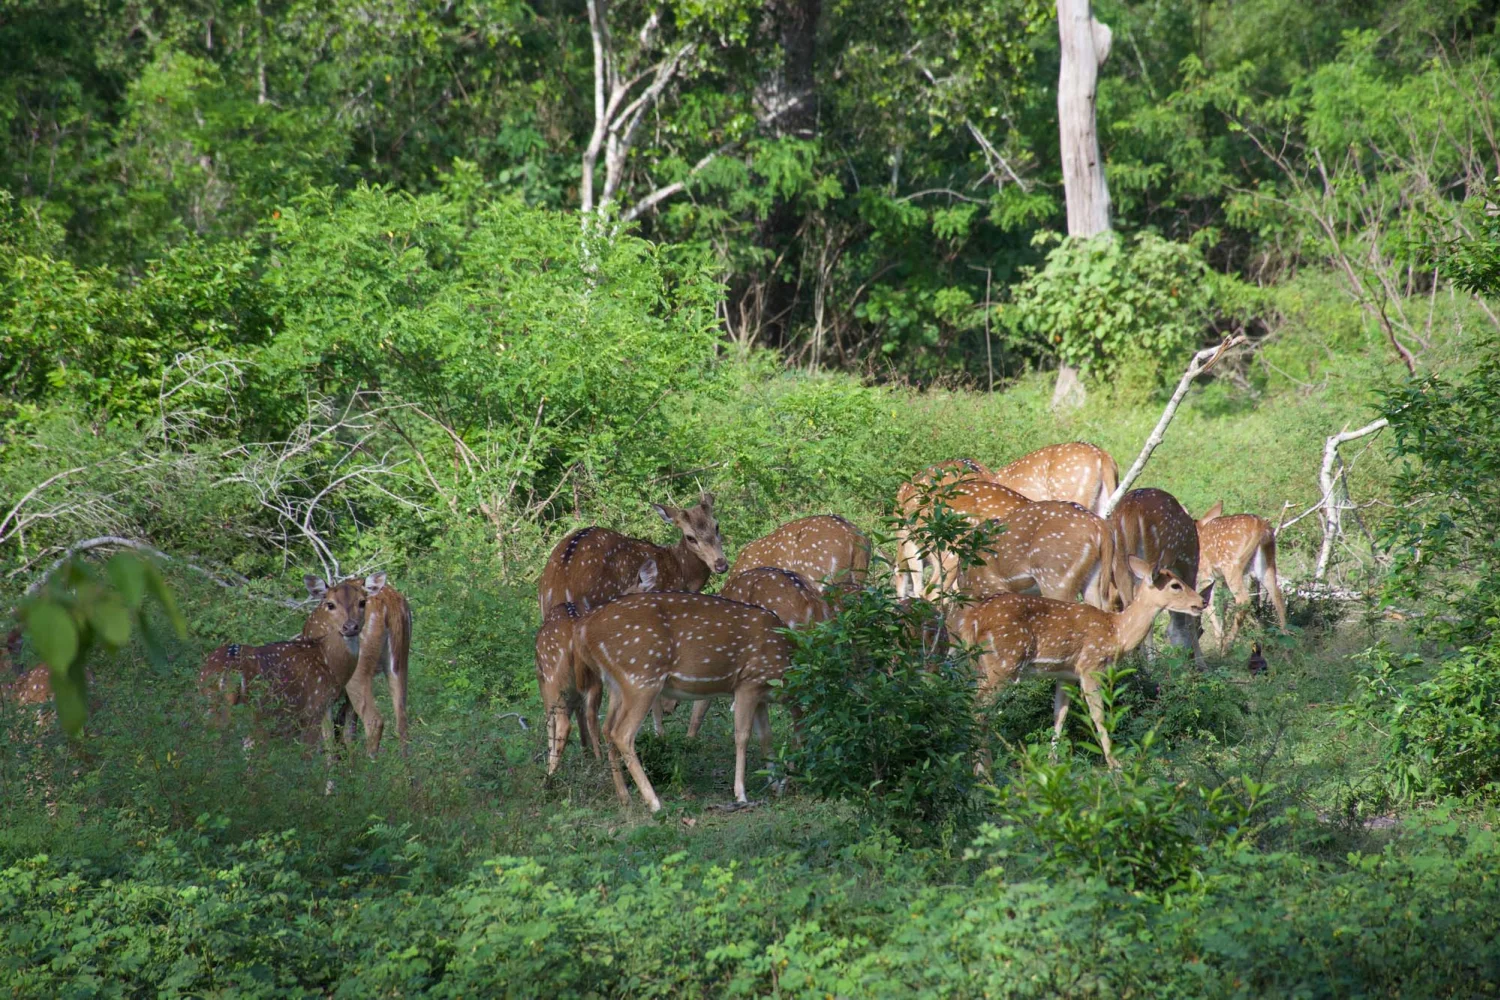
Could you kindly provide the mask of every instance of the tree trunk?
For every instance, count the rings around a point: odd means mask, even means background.
[[[756,88],[757,115],[765,135],[811,139],[816,135],[817,113],[814,66],[822,0],[767,0],[763,9],[763,30],[778,48],[780,57]],[[784,266],[759,276],[762,286],[756,317],[745,319],[762,330],[776,346],[785,348],[798,293],[794,253],[783,253],[796,237],[804,219],[796,204],[779,198],[756,228],[754,240],[769,261],[783,260]],[[751,274],[747,279],[752,283],[758,279]]]
[[[1092,237],[1110,231],[1110,203],[1098,141],[1096,121],[1096,95],[1098,72],[1110,51],[1111,31],[1092,17],[1089,0],[1057,0],[1061,56],[1058,96],[1060,143],[1069,236]],[[1053,399],[1054,409],[1081,405],[1087,396],[1077,371],[1067,364],[1060,367]]]

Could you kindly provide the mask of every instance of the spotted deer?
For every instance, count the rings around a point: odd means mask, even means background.
[[[1147,488],[1129,491],[1121,500],[1112,517],[1126,555],[1135,555],[1153,566],[1159,562],[1191,587],[1197,587],[1199,568],[1199,544],[1196,522],[1175,497],[1160,489]],[[1198,651],[1198,622],[1196,617],[1174,611],[1169,614],[1166,636],[1168,643]]]
[[[1072,501],[1097,514],[1102,514],[1105,503],[1118,486],[1119,474],[1117,464],[1107,452],[1085,441],[1050,445],[1029,453],[992,474],[992,480],[1036,501]]]
[[[832,614],[830,605],[811,582],[793,570],[772,567],[758,567],[748,571],[732,573],[717,596],[730,600],[763,608],[774,613],[784,626],[794,628],[829,620]],[[694,702],[687,732],[688,739],[696,737],[711,703],[707,699]]]
[[[964,516],[976,524],[995,518],[1003,518],[1028,503],[1029,499],[1011,489],[984,478],[964,464],[955,469],[944,463],[904,484],[897,496],[898,511],[908,520],[920,525],[930,517],[938,503]],[[894,571],[897,597],[935,596],[939,592],[951,591],[956,584],[957,563],[951,555],[937,556],[922,551],[906,524],[901,524],[896,531],[897,557]],[[932,582],[924,582],[924,573],[930,569],[933,574]],[[926,485],[929,479],[935,484],[930,491]],[[976,469],[984,469],[977,463],[972,463]]]
[[[576,604],[569,602],[551,608],[535,638],[535,660],[538,686],[546,719],[545,729],[548,749],[547,776],[553,775],[560,766],[574,716],[578,720],[581,744],[599,757],[598,713],[602,698],[602,681],[597,671],[583,666],[573,654],[575,626],[585,615]],[[625,593],[643,593],[656,589],[658,573],[655,562],[648,559],[640,568],[637,580]]]
[[[959,590],[976,598],[1004,592],[1023,593],[1034,591],[1045,597],[1069,602],[1081,598],[1092,606],[1106,611],[1124,607],[1133,597],[1133,579],[1113,526],[1077,503],[1062,501],[1044,501],[1027,504],[995,524],[1004,527],[985,552],[983,563],[963,569],[959,575]]]
[[[745,545],[739,552],[730,572],[731,578],[761,567],[783,568],[799,574],[822,592],[832,585],[863,585],[868,572],[871,554],[870,540],[849,521],[837,515],[816,515],[783,524],[768,534]]]
[[[624,597],[575,623],[574,652],[584,666],[599,671],[611,695],[603,729],[616,791],[623,805],[630,797],[619,765],[622,757],[641,795],[653,813],[662,806],[634,750],[635,739],[653,701],[662,694],[677,699],[696,700],[728,695],[734,698],[736,760],[734,787],[736,802],[745,802],[745,759],[752,726],[760,737],[763,752],[769,754],[770,729],[767,707],[774,681],[779,680],[790,665],[791,646],[777,617],[765,609],[712,596],[684,593],[643,593]]]
[[[315,576],[304,577],[308,592],[320,600],[315,615],[327,616],[329,622],[318,638],[301,638],[259,646],[225,644],[210,653],[198,676],[198,690],[211,704],[217,702],[214,714],[222,720],[234,704],[251,703],[258,720],[271,723],[275,731],[296,736],[306,743],[317,743],[328,710],[342,694],[357,661],[368,596],[384,588],[383,572],[361,582],[352,581],[330,586]]]
[[[349,718],[351,710],[365,727],[367,753],[372,756],[378,752],[383,733],[384,722],[373,693],[374,679],[383,673],[388,679],[400,746],[405,754],[408,743],[408,684],[412,615],[408,600],[387,582],[384,572],[370,577],[382,580],[382,586],[369,596],[357,650],[347,654],[355,662],[337,664],[339,674],[349,671],[349,679],[334,714],[334,727],[344,743],[353,743],[356,729]],[[302,638],[319,639],[336,626],[324,603],[304,623]],[[358,578],[345,583],[360,584]]]
[[[686,509],[651,504],[660,518],[682,531],[682,538],[673,546],[665,547],[599,527],[587,527],[568,534],[551,552],[539,584],[539,599],[543,613],[557,604],[571,602],[585,612],[616,598],[633,585],[645,560],[652,559],[658,566],[658,586],[663,591],[700,592],[713,573],[725,573],[729,567],[723,553],[723,538],[713,512],[713,495],[703,493],[698,504]]]
[[[1212,584],[1200,594],[1160,562],[1150,565],[1133,555],[1129,560],[1130,569],[1140,580],[1131,603],[1121,612],[1108,612],[1086,605],[1026,595],[1004,593],[955,611],[948,626],[955,637],[978,648],[979,695],[988,698],[1003,684],[1015,681],[1025,672],[1057,676],[1054,697],[1054,743],[1061,735],[1069,704],[1063,680],[1078,680],[1108,766],[1118,767],[1104,719],[1099,678],[1108,666],[1141,644],[1161,609],[1193,616],[1201,614]]]
[[[1285,629],[1287,622],[1285,603],[1277,575],[1275,529],[1267,519],[1251,514],[1222,515],[1222,503],[1216,503],[1197,523],[1200,557],[1200,574],[1210,579],[1223,579],[1232,595],[1235,607],[1233,621],[1227,636],[1211,605],[1205,614],[1211,628],[1219,635],[1221,648],[1227,649],[1233,643],[1251,599],[1245,577],[1252,576],[1271,599],[1280,628]]]

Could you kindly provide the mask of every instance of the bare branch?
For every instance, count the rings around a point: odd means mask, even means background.
[[[1370,435],[1388,426],[1387,418],[1381,418],[1353,431],[1346,430],[1327,438],[1319,478],[1322,494],[1320,505],[1323,512],[1324,535],[1313,578],[1320,583],[1325,579],[1335,542],[1342,534],[1342,513],[1349,508],[1345,470],[1339,460],[1338,447],[1344,443]]]

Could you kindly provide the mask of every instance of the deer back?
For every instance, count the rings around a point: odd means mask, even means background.
[[[850,522],[836,515],[819,515],[804,518],[782,525],[766,535],[749,543],[740,550],[730,572],[731,577],[762,567],[783,568],[798,573],[821,591],[829,583],[851,582],[862,586],[868,572],[871,550],[869,539]]]
[[[1146,488],[1131,491],[1124,496],[1112,517],[1127,555],[1137,556],[1149,564],[1170,570],[1190,586],[1196,586],[1199,563],[1199,543],[1197,523],[1174,496],[1160,489]]]
[[[665,692],[672,697],[698,697],[730,692],[745,684],[762,684],[780,677],[790,665],[790,641],[777,631],[784,625],[770,610],[717,597],[687,593],[644,593],[624,597],[582,619],[575,627],[575,654],[580,662],[610,678],[611,686],[634,692]]]
[[[1260,548],[1268,543],[1274,544],[1274,528],[1267,519],[1251,514],[1222,515],[1198,524],[1200,573],[1206,576],[1217,574],[1229,579],[1243,576]]]
[[[1028,504],[1000,521],[1005,530],[992,542],[982,564],[966,569],[960,576],[960,589],[976,597],[1003,592],[1022,592],[1034,587],[1045,597],[1071,601],[1082,595],[1094,606],[1106,607],[1109,589],[1114,583],[1118,562],[1109,524],[1075,502],[1044,501]]]
[[[799,626],[825,621],[830,617],[830,607],[813,585],[797,572],[777,567],[759,567],[747,571],[733,574],[720,590],[719,596],[739,603],[755,605],[770,611],[788,627]]]
[[[901,485],[896,496],[898,509],[909,514],[916,509],[922,495],[926,492],[959,483],[991,481],[994,473],[975,459],[963,458],[938,462],[917,473]]]
[[[1020,458],[994,473],[993,480],[1012,489],[1035,501],[1072,501],[1094,512],[1101,510],[1103,502],[1117,488],[1119,475],[1117,464],[1106,451],[1086,442],[1070,442],[1046,446]]]

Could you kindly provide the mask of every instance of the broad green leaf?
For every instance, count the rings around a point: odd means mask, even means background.
[[[60,725],[67,734],[75,736],[82,730],[87,716],[87,685],[86,674],[80,656],[69,669],[59,670],[49,666],[49,676]]]
[[[175,599],[165,583],[156,567],[148,563],[141,563],[144,569],[148,590],[161,604],[179,638],[186,638],[187,634],[186,622],[176,604]]]
[[[27,634],[40,656],[54,671],[66,669],[72,662],[78,651],[79,640],[77,627],[72,617],[64,607],[51,600],[40,600],[26,611]]]
[[[107,575],[127,607],[132,611],[139,608],[146,592],[147,575],[140,559],[132,554],[120,553],[112,557],[106,565]]]
[[[128,642],[130,634],[130,613],[123,604],[112,598],[106,598],[90,606],[88,613],[89,621],[98,632],[101,639],[110,646],[118,648]]]

